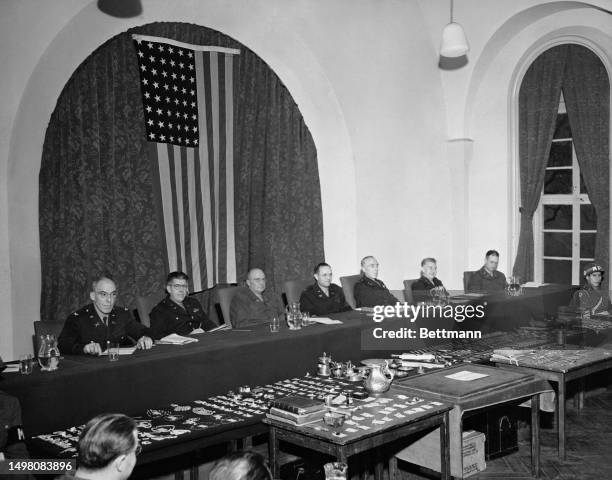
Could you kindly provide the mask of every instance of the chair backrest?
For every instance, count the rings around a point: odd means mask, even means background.
[[[358,273],[357,275],[353,275],[341,277],[340,278],[341,285],[343,289],[346,301],[353,309],[356,308],[356,303],[354,295],[354,289],[355,285],[362,276]]]
[[[473,275],[477,273],[476,271],[464,271],[463,274],[463,284],[464,292],[468,292],[468,286]]]
[[[410,304],[414,304],[414,299],[412,291],[412,287],[413,283],[414,283],[420,279],[408,279],[403,281],[404,287],[404,291],[405,301]]]
[[[132,309],[136,309],[138,316],[140,322],[147,327],[150,327],[150,318],[149,314],[154,307],[165,297],[165,292],[158,292],[158,293],[145,296],[140,296],[136,298],[132,306]]]
[[[63,328],[65,321],[34,321],[34,355],[37,356],[41,345],[40,338],[42,335],[51,334],[58,338]]]
[[[405,294],[403,290],[390,290],[391,294],[395,296],[397,300],[401,303],[403,303],[406,301],[405,298]]]
[[[314,279],[310,279],[306,280],[302,279],[296,280],[291,280],[284,282],[284,293],[286,298],[287,304],[292,303],[296,303],[300,301],[300,297],[302,292],[310,285],[314,284]]]
[[[225,325],[230,328],[232,326],[230,313],[231,303],[233,298],[238,292],[246,290],[249,287],[241,286],[233,286],[219,289],[217,293],[222,316],[222,323],[219,325]]]

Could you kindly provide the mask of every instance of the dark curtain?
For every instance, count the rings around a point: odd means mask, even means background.
[[[316,150],[311,136],[295,103],[281,81],[263,61],[247,48],[220,32],[194,25],[171,23],[156,23],[132,29],[113,38],[99,48],[79,66],[62,91],[46,132],[39,179],[40,196],[39,207],[42,283],[41,319],[60,320],[88,300],[91,277],[97,273],[106,271],[113,274],[121,292],[120,303],[128,306],[137,295],[149,295],[162,287],[165,280],[161,220],[154,206],[152,173],[147,154],[136,56],[130,34],[135,33],[164,37],[188,43],[217,45],[240,49],[235,87],[235,219],[237,264],[240,273],[253,266],[264,268],[275,289],[285,280],[309,274],[314,263],[323,260],[322,216]]]
[[[533,217],[539,203],[545,176],[545,170],[549,155],[555,124],[560,96],[567,46],[559,46],[544,52],[529,68],[523,80],[519,94],[519,150],[521,197],[521,222],[518,248],[512,275],[518,276],[521,282],[533,280],[534,262],[534,246]]]
[[[597,230],[595,248],[595,259],[607,268],[609,264],[609,198],[610,194],[609,139],[610,126],[609,97],[610,86],[606,69],[598,57],[591,51],[579,45],[570,45],[563,85],[563,92],[578,162],[591,202],[595,209],[597,220]]]

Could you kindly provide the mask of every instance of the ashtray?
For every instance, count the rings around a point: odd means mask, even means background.
[[[345,416],[337,413],[329,412],[324,415],[323,419],[325,424],[331,427],[338,427],[342,426],[345,420]]]
[[[408,376],[411,371],[415,369],[411,367],[399,367],[395,372],[395,376],[398,378],[402,378]]]

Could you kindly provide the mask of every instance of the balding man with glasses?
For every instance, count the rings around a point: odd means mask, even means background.
[[[167,296],[159,303],[153,309],[150,313],[152,338],[159,339],[173,333],[180,335],[185,335],[201,333],[216,327],[204,311],[198,300],[188,295],[189,291],[188,282],[189,278],[183,271],[170,272],[167,277],[166,288]]]
[[[67,319],[58,340],[59,351],[66,354],[80,354],[99,355],[106,350],[109,342],[118,343],[122,346],[133,346],[135,342],[138,349],[150,349],[153,344],[146,327],[135,320],[127,308],[115,306],[118,293],[116,283],[109,275],[103,275],[93,280],[90,295],[92,303],[71,314]]]

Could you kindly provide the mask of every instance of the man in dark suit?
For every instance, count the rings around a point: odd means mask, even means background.
[[[115,306],[118,293],[114,280],[107,275],[102,275],[92,282],[92,289],[90,296],[92,303],[71,314],[67,319],[59,338],[58,345],[61,352],[68,354],[80,354],[99,355],[106,350],[108,341],[122,345],[128,345],[135,343],[138,349],[150,349],[154,343],[148,335],[148,329],[134,319],[127,308]]]
[[[350,310],[350,306],[346,302],[344,294],[341,287],[331,282],[333,276],[331,266],[326,263],[319,263],[314,270],[314,274],[315,282],[303,291],[300,298],[300,308],[302,312],[307,312],[313,315],[321,316],[344,311]]]
[[[354,291],[355,302],[357,307],[373,307],[379,305],[394,305],[399,301],[389,290],[383,282],[377,278],[378,274],[379,264],[374,256],[366,256],[361,261],[361,271],[362,275],[358,282],[355,284]]]
[[[434,296],[449,296],[441,281],[436,277],[437,271],[437,261],[433,258],[429,257],[422,260],[421,265],[421,278],[412,284],[413,297],[415,302],[427,301],[431,300]]]
[[[238,328],[251,325],[262,324],[270,321],[271,318],[279,316],[283,314],[283,308],[280,302],[280,298],[276,293],[266,289],[266,277],[264,271],[258,268],[253,268],[248,272],[246,282],[247,289],[236,294],[232,300],[230,307],[230,313],[231,323],[234,328]]]
[[[505,290],[506,286],[506,277],[502,272],[498,271],[499,253],[495,250],[490,250],[486,252],[484,265],[481,269],[475,272],[471,277],[467,287],[467,292],[492,292]]]
[[[189,290],[188,282],[189,278],[184,272],[176,271],[168,274],[166,286],[167,297],[157,304],[150,313],[151,325],[151,331],[153,338],[158,339],[173,333],[180,335],[185,335],[201,333],[216,326],[205,313],[199,301],[192,297],[188,296]]]

